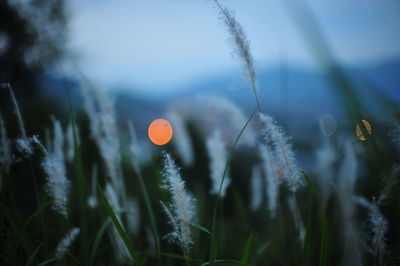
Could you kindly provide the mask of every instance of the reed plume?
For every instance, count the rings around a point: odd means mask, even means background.
[[[221,18],[225,24],[227,28],[230,35],[230,41],[234,49],[234,52],[242,62],[243,68],[248,78],[254,94],[256,101],[258,110],[260,108],[260,104],[257,92],[256,79],[256,74],[254,68],[254,62],[253,57],[250,51],[250,45],[245,33],[242,27],[235,17],[232,11],[226,7],[222,6],[218,0],[214,0],[214,1],[219,9]]]
[[[273,118],[267,115],[260,113],[259,118],[263,125],[263,132],[265,143],[273,148],[273,155],[276,160],[276,168],[281,169],[283,178],[287,183],[291,192],[295,192],[304,185],[301,175],[300,169],[297,164],[291,144],[281,128],[276,123]]]
[[[187,191],[185,182],[182,179],[178,169],[170,154],[164,152],[164,168],[162,173],[163,177],[163,182],[162,187],[170,192],[173,201],[167,205],[162,202],[161,203],[163,209],[167,215],[170,223],[173,227],[173,231],[166,236],[170,241],[176,243],[181,249],[186,256],[188,256],[193,243],[191,229],[191,224],[194,217],[194,200],[191,194]]]
[[[230,179],[228,173],[228,168],[223,179],[223,176],[225,171],[225,167],[227,162],[227,155],[226,146],[222,138],[220,130],[215,130],[206,140],[206,146],[210,162],[209,163],[210,174],[212,182],[210,193],[213,194],[218,194],[221,188],[220,196],[223,198],[225,196],[226,190],[230,183]]]
[[[45,156],[43,161],[41,165],[46,175],[47,183],[45,189],[46,191],[53,200],[52,208],[57,212],[62,215],[66,217],[68,216],[68,203],[70,187],[71,187],[70,182],[67,178],[65,166],[63,161],[58,158],[56,154],[49,153],[45,147],[44,147],[36,135],[32,137],[33,142],[37,144],[43,152]]]
[[[65,256],[75,240],[78,236],[80,232],[80,229],[76,227],[73,227],[68,233],[60,242],[56,248],[55,253],[55,257],[58,259],[60,259],[64,257]]]

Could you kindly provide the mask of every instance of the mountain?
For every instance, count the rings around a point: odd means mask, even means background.
[[[341,104],[337,99],[335,89],[323,73],[291,66],[285,68],[279,67],[262,68],[258,72],[258,91],[263,110],[273,114],[282,119],[294,123],[299,121],[304,124],[313,123],[324,113],[331,113],[339,117],[343,114]],[[185,99],[190,100],[198,94],[209,94],[226,97],[243,108],[249,113],[255,108],[255,101],[253,93],[246,81],[240,73],[228,73],[223,76],[212,77],[191,83],[175,92],[159,98],[140,96],[126,88],[115,88],[111,91],[115,100],[115,107],[118,114],[127,119],[132,119],[137,123],[146,123],[153,118],[162,116],[166,107],[172,102],[178,99]],[[377,104],[379,98],[391,101],[398,105],[400,101],[400,60],[369,67],[356,68],[346,68],[345,72],[356,88],[356,92],[358,96],[368,108],[370,112],[375,112],[380,108]],[[58,99],[66,105],[66,94],[77,107],[81,104],[78,82],[67,78],[62,79],[51,73],[43,75],[42,84],[42,92],[44,96],[53,99]]]

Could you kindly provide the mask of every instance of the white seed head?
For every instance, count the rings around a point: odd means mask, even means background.
[[[260,208],[262,201],[262,186],[261,171],[259,166],[254,166],[252,170],[251,187],[252,187],[251,194],[251,208],[252,210],[256,210]]]
[[[52,155],[47,155],[42,163],[42,167],[46,174],[47,183],[46,188],[47,193],[53,198],[53,209],[62,215],[67,216],[68,214],[68,202],[70,187],[70,182],[66,176],[66,171],[64,163]]]
[[[302,179],[300,170],[295,159],[294,153],[291,145],[288,138],[284,134],[283,130],[276,124],[272,117],[259,113],[259,118],[262,123],[264,128],[263,132],[266,144],[270,144],[273,149],[274,158],[275,158],[278,164],[278,168],[282,170],[283,177],[286,181],[291,191],[296,192],[304,184]]]
[[[217,113],[223,116],[223,120],[224,118],[236,132],[235,131],[236,136],[242,130],[246,123],[248,119],[241,108],[229,100],[223,97],[219,97],[208,95],[202,95],[197,97],[198,106],[201,112],[211,112],[210,116],[211,115],[215,115]],[[244,132],[239,143],[251,146],[255,145],[256,135],[253,129],[249,125]]]
[[[220,196],[223,198],[225,196],[226,190],[230,183],[230,177],[229,179],[228,168],[225,174],[225,178],[223,179],[225,169],[227,162],[227,155],[226,146],[222,138],[220,130],[215,130],[211,136],[207,138],[206,142],[206,146],[208,154],[210,160],[209,164],[210,174],[212,182],[210,193],[213,194],[218,194],[221,186],[221,192]],[[223,184],[221,185],[222,180]]]
[[[9,139],[8,138],[6,129],[4,121],[2,116],[0,112],[0,164],[6,166],[6,167],[12,162],[11,143]]]
[[[263,169],[266,182],[266,193],[268,201],[268,207],[271,217],[275,217],[276,213],[277,205],[279,194],[279,180],[276,174],[277,170],[275,169],[275,165],[273,155],[268,146],[264,144],[260,144],[259,148],[260,156],[262,160]]]
[[[173,227],[173,231],[166,236],[170,241],[178,244],[186,256],[188,255],[192,244],[191,229],[191,223],[194,217],[194,198],[187,192],[185,183],[182,179],[179,173],[179,170],[171,156],[167,153],[164,153],[164,159],[163,184],[162,188],[166,189],[171,193],[172,201],[168,206],[161,202],[162,207],[167,215],[170,223]]]
[[[68,251],[72,244],[80,233],[80,229],[76,227],[73,227],[68,233],[61,241],[58,245],[55,251],[55,257],[58,259],[60,259],[64,257]]]
[[[140,229],[139,224],[140,226],[140,212],[138,203],[135,199],[131,198],[128,197],[126,201],[127,220],[127,224],[128,232],[131,234],[136,234],[138,233]]]
[[[25,156],[28,157],[33,154],[34,151],[32,146],[32,142],[30,138],[20,138],[15,141],[16,142],[16,146],[19,152]]]
[[[190,166],[193,164],[194,158],[193,148],[189,133],[185,124],[185,120],[179,112],[175,110],[168,111],[166,116],[171,123],[173,127],[174,133],[173,143],[178,154],[181,160],[185,166]]]

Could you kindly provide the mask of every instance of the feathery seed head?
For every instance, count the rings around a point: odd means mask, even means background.
[[[167,112],[168,121],[169,120],[173,126],[174,130],[174,134],[173,143],[180,158],[185,166],[190,166],[193,164],[194,158],[192,143],[187,129],[185,124],[185,120],[179,112],[175,110],[171,110]]]
[[[66,254],[74,241],[76,239],[80,232],[80,229],[76,227],[73,227],[68,233],[61,241],[58,245],[56,249],[55,254],[56,258],[59,259],[63,258]]]
[[[225,167],[227,162],[227,153],[225,144],[222,138],[220,130],[215,130],[210,137],[207,138],[206,142],[206,146],[210,160],[209,165],[211,175],[212,185],[210,193],[214,194],[218,194],[221,186],[221,195],[222,199],[225,196],[226,190],[230,183],[230,179],[228,175],[228,168],[224,178],[223,177],[225,171]],[[220,183],[223,182],[223,184]]]
[[[277,176],[276,165],[273,155],[268,146],[264,144],[260,144],[259,149],[260,154],[262,161],[265,179],[266,181],[266,193],[268,200],[268,207],[271,217],[275,217],[277,206],[278,199],[279,195],[279,177]]]
[[[178,244],[186,256],[188,255],[192,244],[191,229],[190,225],[194,217],[194,198],[186,191],[185,183],[182,179],[179,173],[179,170],[176,165],[170,154],[164,152],[164,170],[162,173],[164,178],[162,188],[167,189],[170,193],[173,201],[167,206],[161,202],[161,204],[169,219],[170,224],[174,227],[172,232],[166,236],[170,241]]]
[[[260,208],[262,201],[262,186],[261,171],[259,166],[254,166],[252,170],[251,187],[252,187],[251,194],[252,195],[251,200],[251,208],[252,210],[256,210]]]
[[[276,123],[272,117],[260,113],[259,118],[263,125],[263,131],[265,142],[273,147],[274,158],[276,158],[278,164],[283,173],[283,177],[286,181],[291,191],[294,192],[304,184],[302,179],[300,170],[295,159],[294,153],[291,145],[288,138],[285,135],[283,131]]]

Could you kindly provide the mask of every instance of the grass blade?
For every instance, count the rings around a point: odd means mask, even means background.
[[[215,230],[217,211],[221,192],[223,184],[227,171],[228,168],[233,156],[233,152],[240,138],[244,132],[248,125],[251,120],[257,112],[258,108],[251,114],[251,115],[239,133],[237,137],[230,150],[223,174],[220,185],[218,194],[217,195],[214,207],[212,223],[212,227],[211,234],[212,235],[211,240],[210,247],[211,245],[210,255],[209,259],[212,265],[216,258],[217,252],[217,242],[215,238]]]
[[[39,264],[38,266],[43,266],[51,263],[57,260],[56,258],[53,258],[46,260]]]
[[[249,261],[250,252],[252,247],[253,241],[253,232],[250,232],[248,237],[246,245],[243,252],[241,261],[247,264]]]
[[[34,259],[37,253],[43,244],[43,241],[34,251],[29,258],[26,264],[25,265],[25,266],[29,266],[32,265]]]
[[[90,261],[89,265],[93,265],[97,252],[100,242],[106,230],[112,221],[110,217],[107,217],[103,223],[98,231],[94,240],[90,256]]]
[[[28,225],[34,220],[34,218],[38,216],[49,207],[53,202],[53,200],[51,199],[43,203],[28,217],[20,228],[18,233],[17,235],[17,239],[20,239],[21,235],[25,230]]]
[[[111,217],[112,221],[118,232],[125,245],[128,250],[133,262],[139,265],[143,265],[142,264],[137,253],[134,249],[125,231],[118,220],[103,191],[99,185],[99,190],[100,190],[103,201],[108,214]]]
[[[212,234],[209,230],[202,226],[198,224],[192,223],[190,223],[190,225],[201,231],[202,231],[206,233],[212,237]]]
[[[225,260],[221,259],[219,260],[215,260],[214,263],[219,264],[235,264],[244,265],[248,265],[250,266],[250,264],[240,261],[234,260]],[[210,262],[206,262],[200,265],[203,266],[209,265],[212,263]]]

